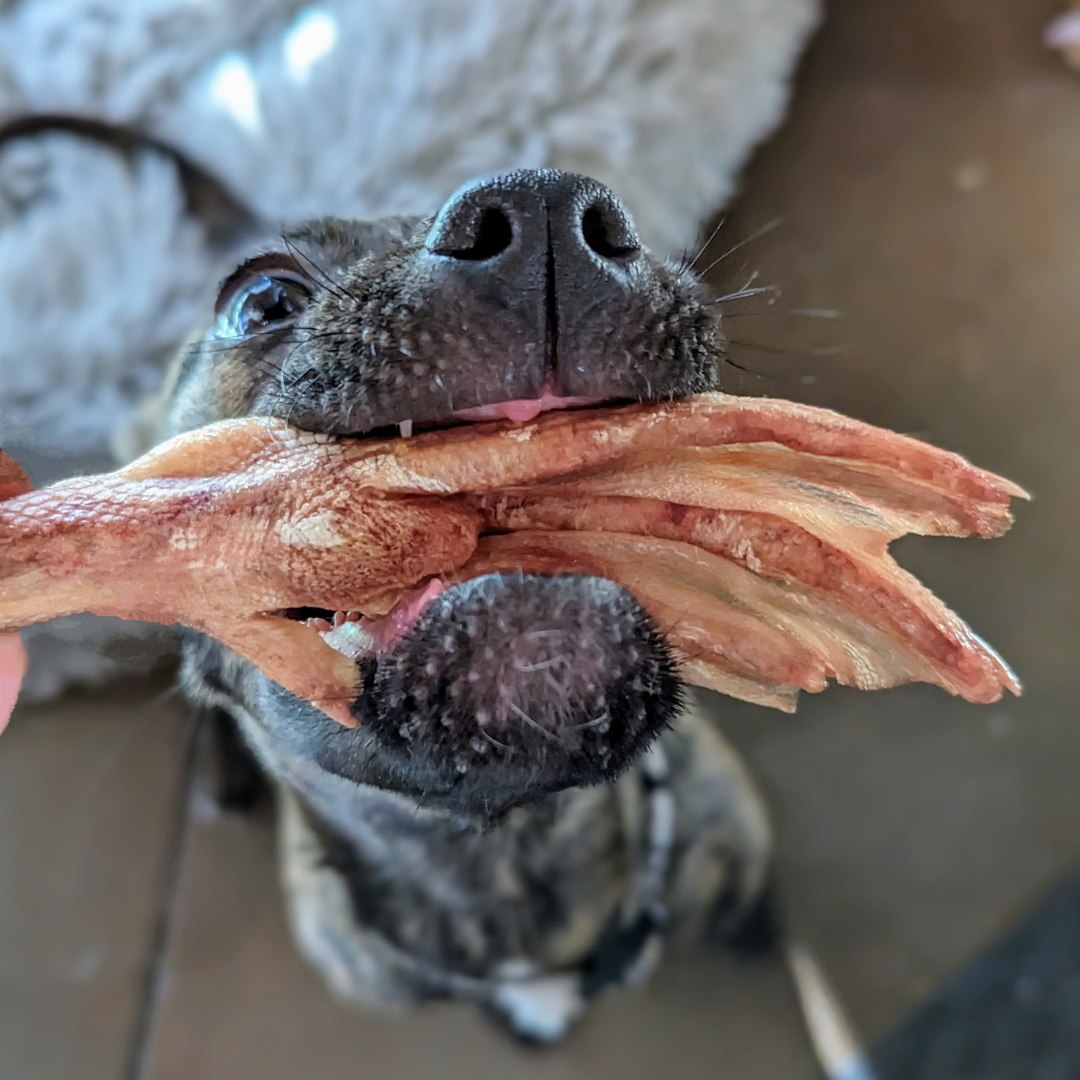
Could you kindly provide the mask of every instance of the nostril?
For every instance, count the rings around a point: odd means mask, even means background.
[[[626,258],[639,252],[639,242],[624,215],[611,207],[595,204],[583,212],[581,223],[582,235],[587,246],[595,253],[606,259],[615,259]]]
[[[471,244],[448,250],[441,250],[437,252],[460,260],[483,261],[496,257],[511,245],[513,238],[513,229],[509,218],[502,210],[495,208],[487,208],[481,214],[474,233]]]

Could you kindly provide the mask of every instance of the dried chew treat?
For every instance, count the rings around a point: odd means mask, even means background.
[[[776,400],[704,395],[683,402],[548,413],[527,424],[481,423],[392,440],[335,440],[300,432],[269,418],[228,421],[178,437],[118,473],[64,482],[29,494],[20,470],[0,457],[0,544],[0,629],[84,610],[198,627],[234,648],[272,679],[347,724],[358,691],[356,656],[390,647],[444,585],[494,571],[588,572],[619,582],[638,598],[680,654],[685,678],[745,699],[791,709],[798,689],[821,690],[829,679],[869,689],[921,679],[973,701],[991,701],[1020,686],[1002,660],[888,554],[888,542],[903,534],[997,537],[1011,525],[1010,502],[1022,490],[948,452],[824,410]],[[282,614],[304,608],[353,613],[345,630],[320,620],[308,625]]]
[[[387,496],[375,489],[354,487],[340,473],[343,461],[336,445],[293,430],[279,422],[259,419],[226,422],[182,436],[125,469],[107,475],[78,478],[0,502],[0,627],[13,627],[79,611],[199,628],[228,644],[293,693],[312,701],[344,724],[352,722],[347,703],[358,694],[356,666],[300,623],[274,613],[292,608],[344,606],[362,610],[370,594],[409,585],[461,565],[474,549],[481,518],[459,500]]]

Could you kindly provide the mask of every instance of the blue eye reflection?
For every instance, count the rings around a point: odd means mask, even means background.
[[[242,337],[292,323],[305,305],[308,298],[306,290],[298,283],[287,279],[273,278],[260,274],[252,277],[242,288],[238,289],[219,318],[215,334],[220,337]]]

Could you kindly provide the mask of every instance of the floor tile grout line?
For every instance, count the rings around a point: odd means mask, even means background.
[[[190,821],[191,797],[196,774],[199,737],[203,724],[203,714],[194,710],[186,726],[184,750],[176,798],[170,823],[170,832],[162,867],[157,907],[147,945],[147,957],[133,1026],[121,1076],[122,1080],[143,1080],[148,1066],[148,1057],[164,988],[164,967],[172,934],[179,882]]]

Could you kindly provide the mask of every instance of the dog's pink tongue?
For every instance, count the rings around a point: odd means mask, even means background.
[[[27,666],[27,655],[18,631],[0,632],[0,732],[2,732],[8,721],[17,699],[22,680]]]
[[[430,601],[445,591],[445,587],[440,579],[432,579],[425,587],[412,591],[401,598],[386,616],[379,618],[366,618],[361,620],[361,624],[376,642],[377,653],[387,653],[397,642],[417,621]]]
[[[516,423],[525,423],[534,419],[543,412],[601,404],[602,399],[585,397],[560,397],[551,393],[546,386],[540,397],[535,399],[522,399],[506,401],[491,405],[477,407],[456,411],[454,417],[469,421],[480,421],[498,419],[507,419]]]

